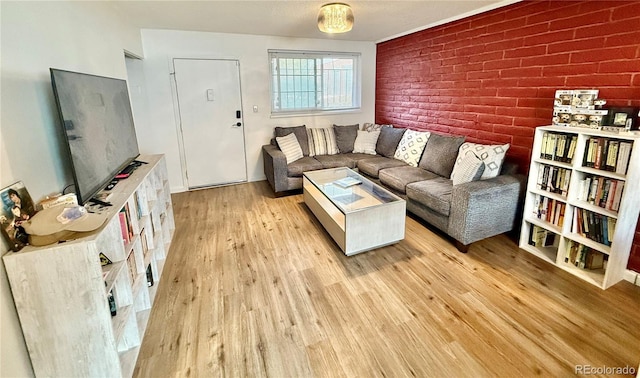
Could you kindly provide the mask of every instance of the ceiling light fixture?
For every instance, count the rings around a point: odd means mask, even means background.
[[[320,9],[318,16],[318,27],[320,31],[327,33],[342,33],[350,31],[353,25],[354,19],[353,13],[349,5],[342,3],[330,3],[322,6]]]

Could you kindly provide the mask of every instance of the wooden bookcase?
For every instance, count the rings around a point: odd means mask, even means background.
[[[521,248],[592,284],[605,289],[622,280],[626,269],[640,210],[640,136],[632,133],[614,133],[582,128],[545,126],[536,128],[533,147],[519,244]],[[625,170],[622,146],[631,148]]]
[[[19,252],[6,254],[3,258],[24,336],[36,376],[81,376],[130,377],[133,371],[175,227],[164,155],[141,156],[137,159],[148,163],[141,165],[128,179],[118,182],[108,200],[114,205],[105,209],[107,220],[102,227],[84,238],[43,247],[26,247]],[[128,241],[124,238],[119,212],[127,207],[129,212]],[[116,312],[112,317],[108,296],[115,298]],[[101,267],[100,252],[113,262]],[[150,270],[153,286],[148,285],[147,269]]]

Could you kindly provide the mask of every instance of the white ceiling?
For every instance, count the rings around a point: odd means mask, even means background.
[[[177,0],[169,1],[148,1],[112,0],[116,8],[128,21],[141,28],[233,33],[308,38],[320,38],[379,42],[416,31],[510,4],[520,0],[419,0],[409,1],[347,0],[353,11],[355,19],[353,30],[347,33],[331,35],[320,32],[317,27],[317,14],[321,5],[332,1],[301,0],[257,1],[222,1],[218,0],[198,1]]]

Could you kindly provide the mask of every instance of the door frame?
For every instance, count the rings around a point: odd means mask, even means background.
[[[182,185],[187,191],[232,185],[244,182],[248,182],[248,172],[247,151],[246,134],[245,132],[246,124],[244,116],[245,114],[242,91],[242,85],[241,64],[239,58],[226,58],[207,56],[170,56],[168,59],[171,93],[174,113],[174,118],[180,161],[182,180]],[[244,146],[244,161],[246,175],[246,179],[241,181],[196,188],[189,188],[189,184],[187,174],[187,166],[183,132],[176,78],[174,60],[205,60],[232,61],[237,63],[240,95],[240,102],[242,129],[242,139]]]

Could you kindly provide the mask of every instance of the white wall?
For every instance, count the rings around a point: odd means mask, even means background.
[[[122,78],[127,78],[123,50],[139,55],[143,55],[139,30],[123,25],[110,2],[75,2],[71,1],[39,2],[13,2],[1,1],[0,5],[1,29],[1,68],[0,187],[5,187],[19,180],[23,181],[35,201],[50,193],[59,192],[72,181],[72,175],[68,162],[63,153],[64,142],[59,133],[58,117],[50,82],[49,67]],[[0,360],[0,377],[20,377],[33,375],[3,264],[0,264],[0,331],[1,337]],[[1,254],[7,251],[7,246],[3,242]]]
[[[215,58],[236,59],[240,60],[240,68],[248,173],[249,181],[265,180],[260,146],[269,143],[275,126],[292,126],[305,124],[309,127],[325,127],[334,124],[350,124],[374,121],[375,71],[376,48],[374,43],[330,40],[324,39],[307,39],[216,33],[160,30],[142,30],[142,38],[146,58],[134,65],[141,65],[145,78],[133,78],[139,70],[136,66],[129,72],[131,81],[142,87],[137,89],[146,92],[146,105],[134,98],[133,103],[141,153],[166,153],[170,181],[172,192],[186,190],[186,184],[183,180],[181,161],[178,141],[179,137],[170,75],[172,58]],[[361,113],[283,118],[270,118],[270,81],[267,49],[281,49],[356,52],[362,53],[362,108]],[[258,105],[259,113],[253,113],[252,107]]]

